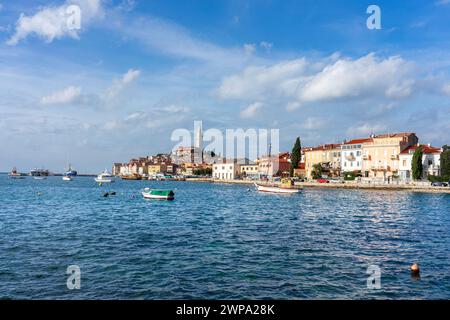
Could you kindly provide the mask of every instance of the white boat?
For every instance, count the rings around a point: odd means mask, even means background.
[[[262,192],[272,193],[291,194],[299,193],[302,190],[294,187],[294,184],[292,180],[288,179],[283,179],[281,185],[279,186],[269,186],[259,185],[256,183],[254,183],[255,186],[257,191]]]
[[[111,183],[115,181],[114,176],[110,174],[107,170],[106,168],[103,173],[99,174],[95,179],[96,182],[101,183]]]
[[[48,178],[44,176],[34,176],[34,178],[33,176],[34,180],[45,180]]]
[[[70,176],[64,176],[63,175],[62,180],[67,181],[71,181],[74,179]]]

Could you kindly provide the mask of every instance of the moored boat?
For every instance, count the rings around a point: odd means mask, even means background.
[[[49,176],[49,171],[44,169],[34,168],[34,169],[30,171],[30,175],[34,177],[44,177]]]
[[[121,179],[124,180],[142,180],[142,176],[138,174],[128,174],[130,175],[125,175],[121,176]]]
[[[171,190],[163,190],[155,189],[145,188],[142,194],[145,199],[162,200],[174,200],[174,196],[175,196],[174,192]]]
[[[271,186],[259,185],[256,183],[254,183],[255,186],[257,191],[262,192],[272,193],[291,194],[299,193],[302,190],[299,188],[295,188],[293,181],[290,179],[283,179],[280,186]]]
[[[66,175],[62,177],[62,180],[67,181],[72,181],[73,180],[72,176]]]
[[[24,178],[19,172],[18,174],[17,170],[15,166],[9,174],[9,177],[12,179],[24,179]]]
[[[105,169],[103,173],[99,174],[94,180],[99,183],[111,183],[115,181],[114,176],[109,173],[107,169]]]

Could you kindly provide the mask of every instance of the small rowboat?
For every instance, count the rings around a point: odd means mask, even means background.
[[[174,200],[174,196],[175,196],[174,192],[171,190],[162,190],[145,188],[142,194],[144,198],[144,199],[163,200]]]

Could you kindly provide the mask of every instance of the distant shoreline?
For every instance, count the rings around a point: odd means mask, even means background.
[[[295,185],[301,187],[313,188],[334,189],[350,189],[373,190],[402,191],[422,192],[433,193],[443,193],[450,194],[450,187],[441,187],[423,186],[407,185],[385,184],[350,183],[328,183],[306,182],[296,182]],[[232,184],[237,184],[252,185],[258,181],[244,180],[218,180],[203,178],[187,178],[186,181],[193,182],[213,183]]]

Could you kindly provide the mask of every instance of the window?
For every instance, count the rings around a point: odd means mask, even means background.
[[[429,159],[428,162],[429,167],[430,166],[433,165],[433,160]]]
[[[357,156],[361,156],[361,151],[357,151],[356,155],[357,153]]]
[[[405,158],[403,161],[403,164],[402,164],[405,168],[407,166],[407,162]]]

